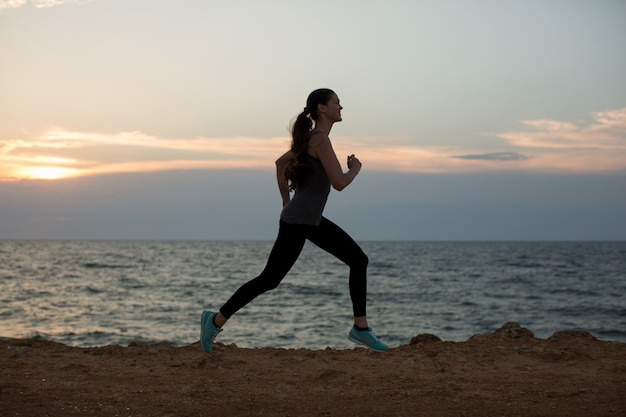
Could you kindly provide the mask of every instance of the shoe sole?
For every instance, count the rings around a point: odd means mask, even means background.
[[[375,352],[382,353],[386,351],[387,349],[382,350],[380,349],[373,348],[373,347],[358,339],[354,338],[350,335],[348,335],[348,339],[353,342],[357,344],[367,348]]]

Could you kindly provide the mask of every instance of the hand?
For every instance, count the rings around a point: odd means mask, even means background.
[[[352,169],[353,167],[357,169],[360,169],[362,164],[361,163],[359,159],[353,154],[347,157],[347,165],[349,169]]]

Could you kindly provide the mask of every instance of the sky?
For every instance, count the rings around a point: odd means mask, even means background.
[[[331,139],[341,162],[352,153],[364,163],[362,172],[346,190],[332,192],[325,214],[360,240],[626,240],[626,4],[623,0],[423,1],[324,0],[313,2],[286,0],[0,0],[0,239],[274,239],[281,203],[275,178],[274,160],[289,148],[289,123],[303,109],[308,93],[319,87],[333,88],[341,99],[343,120],[332,128]]]

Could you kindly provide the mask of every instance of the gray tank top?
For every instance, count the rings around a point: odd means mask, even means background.
[[[298,224],[319,225],[322,217],[322,213],[326,204],[330,189],[331,184],[321,162],[307,154],[306,157],[312,168],[306,179],[295,192],[295,194],[288,204],[284,207],[281,213],[281,220],[291,224]]]

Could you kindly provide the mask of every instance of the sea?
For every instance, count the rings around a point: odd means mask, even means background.
[[[464,341],[473,335],[492,332],[507,322],[516,322],[532,331],[540,339],[562,330],[585,330],[599,339],[626,342],[626,242],[444,242],[368,241],[359,243],[369,256],[368,281],[368,317],[371,326],[380,338],[393,347],[408,344],[415,335],[429,333],[448,341]],[[238,287],[261,272],[274,242],[256,241],[0,241],[0,338],[37,338],[81,347],[166,342],[180,347],[199,341],[201,311],[218,309]],[[348,349],[354,346],[346,338],[353,321],[348,289],[348,267],[308,242],[299,260],[277,289],[263,294],[231,318],[216,341],[248,348],[274,347],[279,348]]]

